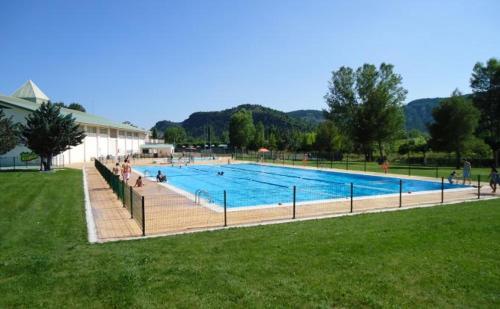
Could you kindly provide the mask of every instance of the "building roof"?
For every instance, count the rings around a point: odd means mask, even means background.
[[[125,130],[144,133],[147,130],[142,129],[129,125],[117,122],[114,122],[103,117],[98,116],[87,113],[69,109],[65,108],[60,109],[62,115],[72,114],[78,123],[89,125],[101,126],[108,127]],[[4,96],[0,95],[0,102],[8,106],[20,108],[29,111],[33,111],[37,110],[40,106],[40,104],[27,100],[9,96]]]
[[[144,144],[139,146],[141,147],[139,148],[146,149],[168,149],[173,148],[175,147],[171,144]]]
[[[32,100],[36,102],[46,102],[50,100],[48,96],[46,96],[34,82],[30,80],[29,80],[11,95],[13,97],[25,99]]]

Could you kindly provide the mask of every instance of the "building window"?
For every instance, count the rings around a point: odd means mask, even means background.
[[[134,133],[134,137],[138,137],[138,133]]]
[[[132,137],[132,133],[131,132],[127,132],[127,136],[130,137]]]
[[[87,127],[87,131],[85,132],[90,133],[96,134],[95,133],[97,132],[97,128],[95,127]]]
[[[125,136],[125,132],[123,131],[119,131],[119,135],[120,137],[124,137]]]
[[[107,135],[108,133],[108,129],[103,129],[102,127],[99,131],[101,135],[102,134]]]
[[[117,130],[115,129],[110,129],[110,137],[112,138],[116,138],[117,136]]]

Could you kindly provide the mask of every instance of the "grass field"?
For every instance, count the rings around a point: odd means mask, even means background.
[[[81,170],[62,170],[51,174],[32,172],[0,173],[0,288],[0,307],[180,307],[365,307],[500,307],[500,200],[440,207],[248,228],[242,228],[170,237],[92,245],[86,243]]]

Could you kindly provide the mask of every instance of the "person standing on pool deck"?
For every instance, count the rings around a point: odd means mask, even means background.
[[[130,175],[131,167],[128,160],[125,160],[122,166],[122,173],[123,181],[127,182],[127,184],[130,177]]]
[[[463,176],[463,184],[465,184],[467,180],[470,185],[471,183],[471,163],[466,159],[464,159]]]
[[[496,193],[497,185],[497,184],[499,181],[499,176],[498,172],[495,167],[492,167],[491,169],[490,176],[490,186],[492,189],[492,193]]]

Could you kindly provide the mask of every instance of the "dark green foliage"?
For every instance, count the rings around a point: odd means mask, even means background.
[[[232,147],[245,149],[253,140],[255,132],[255,127],[253,123],[252,112],[248,111],[244,109],[240,109],[231,116],[229,127],[229,133],[230,143]]]
[[[55,106],[69,109],[84,112],[86,112],[86,110],[84,106],[79,103],[74,102],[66,106],[64,102],[56,102],[52,104],[55,105]]]
[[[317,130],[316,136],[315,147],[316,150],[332,152],[333,151],[339,151],[341,147],[341,142],[342,138],[338,130],[333,122],[328,120],[320,124]]]
[[[18,125],[13,122],[12,117],[6,117],[4,111],[0,107],[0,155],[4,154],[13,149],[17,145],[19,138],[19,130]]]
[[[498,165],[498,158],[500,150],[500,59],[491,58],[486,64],[478,63],[474,66],[470,83],[473,90],[473,101],[475,105],[481,112],[481,116],[478,128],[478,133],[479,137],[483,138],[486,142],[496,154],[495,158]]]
[[[474,132],[478,124],[480,113],[474,106],[470,100],[463,97],[456,89],[450,98],[442,101],[433,111],[433,115],[435,122],[430,125],[429,129],[431,137],[429,144],[433,150],[451,152],[456,152],[457,168],[460,164],[460,160],[462,155],[468,148],[474,138]]]
[[[393,72],[393,65],[382,63],[378,69],[373,65],[366,64],[355,71],[348,67],[342,67],[338,70],[333,72],[329,87],[329,92],[324,96],[329,108],[324,115],[329,119],[366,154],[371,154],[373,147],[377,146],[381,157],[384,153],[384,144],[391,142],[402,135],[404,122],[403,105],[407,91],[401,86],[402,80],[401,76]]]
[[[158,139],[158,132],[156,128],[154,126],[151,131],[151,138],[154,139]]]
[[[164,135],[164,139],[165,143],[180,144],[184,143],[186,140],[187,136],[185,130],[181,127],[170,127],[165,130]]]
[[[255,133],[254,138],[252,143],[253,149],[257,149],[265,146],[265,128],[262,122],[258,122],[256,126],[255,127]]]
[[[22,125],[22,138],[25,145],[42,158],[45,170],[50,170],[52,158],[68,149],[72,146],[76,146],[82,143],[85,136],[84,131],[76,124],[74,119],[70,113],[65,116],[60,114],[60,107],[54,105],[49,102],[41,104],[40,108],[30,114],[26,118],[26,125]]]
[[[83,112],[86,112],[86,110],[83,105],[80,104],[75,102],[76,103],[73,103],[69,104],[67,108],[70,109]]]

